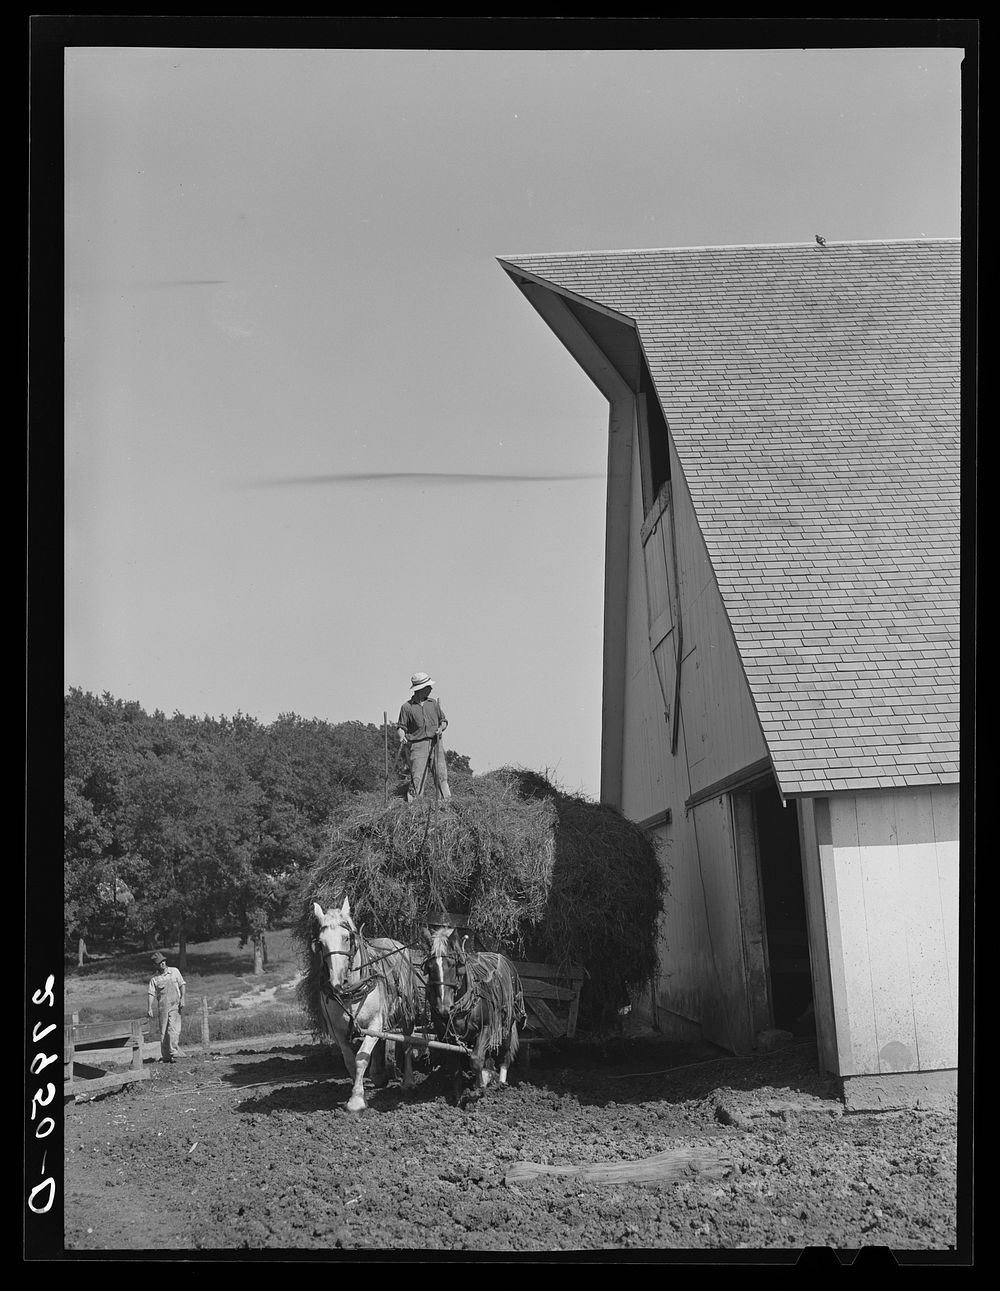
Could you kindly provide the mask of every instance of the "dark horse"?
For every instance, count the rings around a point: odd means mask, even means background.
[[[466,949],[468,938],[449,927],[439,927],[428,932],[429,952],[425,964],[428,1007],[437,1038],[442,1042],[461,1045],[467,1049],[476,1084],[482,1090],[489,1082],[492,1073],[485,1067],[488,1060],[499,1065],[499,1086],[506,1086],[508,1069],[517,1055],[519,1044],[518,1028],[524,1024],[525,1014],[521,983],[514,965],[502,954],[487,951],[471,952]],[[461,1080],[460,1058],[455,1064],[456,1097]]]

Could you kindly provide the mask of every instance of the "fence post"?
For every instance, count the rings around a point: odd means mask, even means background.
[[[388,726],[387,711],[384,710],[383,715],[384,759],[384,807],[388,809],[388,793],[389,771],[388,744]]]
[[[69,1045],[64,1044],[64,1085],[71,1089],[74,1085],[74,1073],[76,1030],[79,1023],[79,1011],[74,1011],[71,1015],[71,1021],[69,1031]]]
[[[202,996],[202,1047],[207,1052],[210,1046],[208,1003],[207,996]]]

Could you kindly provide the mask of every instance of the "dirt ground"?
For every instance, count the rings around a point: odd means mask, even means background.
[[[347,1113],[348,1084],[342,1063],[330,1046],[303,1035],[235,1044],[226,1052],[191,1052],[171,1066],[146,1057],[147,1079],[65,1106],[65,1251],[180,1252],[179,1259],[197,1259],[196,1252],[327,1251],[334,1260],[408,1251],[423,1259],[552,1252],[612,1252],[730,1251],[791,1252],[817,1246],[848,1252],[871,1246],[902,1252],[949,1252],[956,1248],[956,1118],[939,1111],[845,1114],[835,1082],[819,1073],[814,1042],[804,1041],[754,1059],[719,1058],[719,1051],[643,1039],[535,1052],[530,1065],[514,1064],[510,1086],[451,1104],[443,1072],[424,1067],[408,1097],[395,1082],[373,1093],[367,1112]],[[574,1173],[508,1180],[516,1163],[574,1166],[638,1161],[685,1147],[693,1164],[682,1177],[637,1184],[626,1177],[603,1182]]]

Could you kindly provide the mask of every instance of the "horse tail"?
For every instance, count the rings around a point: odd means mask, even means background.
[[[517,971],[511,963],[504,960],[510,979],[512,1018],[509,1032],[508,1053],[509,1061],[513,1062],[519,1050],[519,1031],[525,1024],[527,1015],[524,1003],[523,988]]]

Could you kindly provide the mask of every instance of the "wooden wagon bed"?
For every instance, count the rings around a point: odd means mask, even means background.
[[[520,1035],[520,1044],[524,1046],[526,1061],[530,1061],[531,1046],[540,1043],[553,1044],[564,1039],[574,1039],[579,1011],[580,994],[587,971],[580,965],[559,965],[529,961],[513,961],[520,978],[523,990],[527,1021]]]

